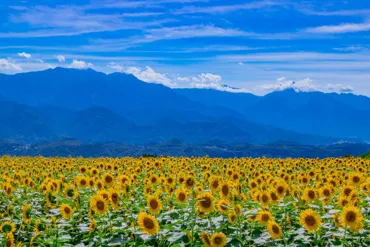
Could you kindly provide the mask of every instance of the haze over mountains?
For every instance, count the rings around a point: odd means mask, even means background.
[[[198,144],[216,140],[228,143],[244,143],[259,144],[283,141],[317,145],[326,144],[342,141],[370,141],[370,98],[351,94],[342,94],[314,92],[297,92],[290,90],[275,92],[262,96],[245,93],[233,93],[204,89],[171,89],[159,84],[142,82],[133,76],[121,73],[105,74],[90,69],[82,70],[56,68],[43,71],[9,75],[0,74],[0,111],[0,138],[14,140],[18,142],[33,143],[71,138],[90,143],[103,142],[118,142],[131,144],[156,143],[176,138],[190,144]]]

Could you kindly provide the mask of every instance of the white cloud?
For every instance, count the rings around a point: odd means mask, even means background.
[[[146,82],[152,82],[162,84],[171,87],[175,86],[176,84],[172,82],[171,81],[165,74],[158,73],[154,71],[151,67],[148,66],[147,65],[145,70],[141,70],[141,68],[133,67],[131,67],[127,68],[125,72],[131,74],[135,75],[137,78]]]
[[[63,62],[65,62],[65,56],[61,55],[57,55],[56,57],[58,61],[62,63]]]
[[[260,87],[267,91],[280,91],[288,89],[292,89],[296,91],[297,92],[312,92],[316,91],[327,92],[348,93],[353,91],[353,88],[351,86],[340,84],[331,84],[323,85],[314,83],[313,79],[308,78],[296,81],[290,80],[284,77],[281,77],[277,79],[275,84],[265,84]]]
[[[348,47],[343,47],[333,48],[333,50],[341,51],[350,52],[354,52],[364,50],[366,49],[366,47],[358,46],[346,46]]]
[[[127,67],[121,65],[113,62],[110,62],[107,66],[112,69],[116,71],[134,75],[136,77],[140,80],[150,83],[158,83],[173,88],[194,88],[213,89],[222,91],[235,92],[250,92],[245,89],[235,88],[222,84],[222,78],[220,75],[209,73],[202,73],[196,76],[187,76],[183,77],[178,75],[177,76],[165,74],[158,73],[152,68],[146,65],[145,69],[138,67],[133,66]]]
[[[24,52],[16,54],[21,57],[27,58],[27,59],[31,58],[31,54],[30,54]]]
[[[335,25],[330,25],[315,27],[306,29],[305,31],[309,33],[322,34],[332,34],[347,33],[356,32],[369,31],[370,29],[370,23],[343,23],[345,24]]]
[[[157,72],[152,68],[148,66],[147,66],[143,69],[139,67],[132,66],[128,67],[125,67],[119,64],[112,62],[108,64],[108,67],[115,70],[116,71],[134,75],[136,77],[140,80],[150,83],[155,83],[162,84],[169,87],[173,87],[177,85],[169,79],[166,74],[162,74]]]
[[[186,84],[187,85],[182,87],[186,88],[190,88],[209,89],[213,89],[221,91],[234,92],[234,93],[241,92],[249,92],[248,90],[241,88],[237,88],[231,87],[227,85],[222,84],[222,78],[220,75],[209,73],[201,73],[201,74],[197,76],[183,77],[177,77],[176,80],[180,82],[185,82]]]
[[[36,61],[40,63],[44,63],[45,62],[41,59],[36,59]]]
[[[86,61],[78,60],[73,60],[73,61],[69,66],[69,68],[82,69],[92,68],[93,66],[93,64],[85,62]]]
[[[121,65],[114,62],[110,62],[107,66],[108,67],[115,70],[116,71],[120,72],[124,72],[124,67]]]
[[[242,62],[238,62],[238,65],[244,66],[245,64]]]
[[[328,84],[327,87],[328,90],[334,92],[346,93],[350,93],[353,92],[354,88],[352,86],[340,84]]]
[[[14,73],[23,71],[22,67],[20,65],[16,64],[8,59],[0,59],[0,72],[3,73]]]

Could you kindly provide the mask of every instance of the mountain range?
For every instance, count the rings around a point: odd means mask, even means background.
[[[298,92],[291,90],[275,92],[260,97],[249,93],[233,93],[208,89],[172,89],[159,84],[142,82],[134,76],[122,73],[104,74],[90,69],[82,70],[59,68],[42,71],[8,75],[0,74],[0,138],[23,143],[32,143],[49,142],[68,138],[72,138],[87,143],[117,142],[129,144],[143,144],[164,142],[176,138],[188,144],[199,144],[216,140],[231,144],[239,143],[262,144],[284,141],[308,145],[324,145],[344,141],[370,141],[370,98],[360,95],[313,92]]]

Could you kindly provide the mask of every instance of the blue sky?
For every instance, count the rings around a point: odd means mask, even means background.
[[[11,74],[52,68],[57,66],[82,69],[89,68],[108,73],[117,72],[130,73],[147,82],[159,83],[172,87],[185,87],[212,88],[235,92],[252,92],[256,94],[265,94],[272,91],[288,88],[305,91],[344,92],[351,92],[370,96],[370,1],[364,0],[351,1],[339,0],[328,1],[298,0],[227,1],[222,0],[83,0],[6,0],[0,2],[0,73]]]

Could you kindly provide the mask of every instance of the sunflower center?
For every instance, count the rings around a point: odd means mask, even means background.
[[[201,207],[208,208],[211,206],[211,199],[209,197],[206,197],[202,198],[201,204],[203,206]]]
[[[192,186],[194,183],[193,179],[189,178],[186,183],[188,184],[186,185]]]
[[[218,188],[219,183],[217,182],[219,181],[214,181],[212,185],[213,188]]]
[[[309,226],[314,226],[316,224],[316,220],[313,216],[309,215],[310,216],[305,217],[305,223]]]
[[[277,191],[280,195],[281,194],[284,192],[284,188],[281,186],[280,185],[277,189]]]
[[[357,176],[354,176],[353,178],[353,182],[358,183],[360,180],[361,179]]]
[[[279,234],[280,232],[280,230],[278,226],[276,225],[272,225],[272,230],[275,234]]]
[[[65,213],[68,214],[72,211],[71,210],[69,207],[65,207],[64,210]]]
[[[180,193],[179,196],[180,201],[186,200],[185,199],[185,194],[184,193]]]
[[[118,200],[118,196],[115,192],[113,195],[112,193],[112,200],[115,204]]]
[[[278,199],[277,195],[273,192],[272,194],[271,192],[271,196],[272,200],[277,200]]]
[[[223,185],[225,186],[222,186],[222,191],[224,195],[228,195],[229,191],[229,187],[227,185]]]
[[[149,218],[145,218],[144,221],[144,226],[149,229],[153,229],[155,226],[153,221]]]
[[[315,192],[311,190],[308,192],[308,195],[310,199],[314,199],[315,197]]]
[[[267,202],[269,198],[268,197],[268,196],[264,194],[264,196],[263,194],[261,199],[263,202]]]
[[[216,237],[214,240],[215,243],[218,244],[222,243],[222,238],[220,237]]]
[[[69,197],[73,197],[74,196],[74,192],[73,189],[69,189],[67,192],[67,194]]]
[[[105,203],[103,201],[99,200],[100,201],[97,201],[96,205],[99,211],[100,210],[104,210],[105,208]]]
[[[349,222],[355,222],[356,220],[356,213],[351,211],[350,211],[348,212],[347,212],[346,216],[346,220]]]
[[[5,232],[10,232],[11,230],[11,226],[7,224],[5,225],[4,225],[2,229],[4,233]]]
[[[344,194],[347,196],[349,196],[352,191],[350,188],[346,188],[344,191]]]
[[[150,207],[154,209],[156,209],[158,206],[158,202],[155,200],[151,200],[150,203]]]
[[[271,219],[270,218],[268,214],[263,214],[261,218],[263,220],[261,221],[267,222]]]
[[[105,180],[107,183],[111,183],[113,179],[112,178],[111,176],[107,176],[106,175]]]
[[[330,195],[330,191],[327,189],[326,188],[323,192],[323,193],[325,196],[329,196]]]

